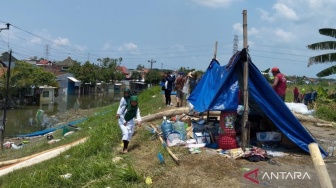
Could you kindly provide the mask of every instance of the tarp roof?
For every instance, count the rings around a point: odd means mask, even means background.
[[[217,60],[213,59],[205,73],[187,100],[194,106],[195,111],[204,112],[209,110],[230,111],[236,111],[238,106],[238,96],[239,88],[243,89],[243,62],[245,62],[247,56],[246,51],[238,51],[230,60],[226,66],[221,66]],[[275,92],[258,69],[252,62],[250,56],[248,59],[248,81],[249,103],[250,112],[252,111],[267,116],[285,136],[302,149],[307,152],[309,152],[308,145],[313,142],[316,143],[315,139],[303,125],[299,121]],[[327,152],[319,145],[323,157],[327,156]]]

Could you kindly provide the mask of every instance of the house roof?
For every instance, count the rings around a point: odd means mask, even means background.
[[[47,65],[53,63],[51,61],[47,60],[41,60],[35,64],[42,65]]]
[[[73,60],[69,57],[68,58],[56,64],[58,64],[58,65],[70,67],[75,64],[75,61]]]
[[[9,62],[9,58],[10,54],[7,52],[5,52],[1,54],[0,57],[0,61],[5,62]],[[11,62],[15,62],[18,61],[12,54],[11,58]]]
[[[121,71],[122,74],[127,75],[129,74],[129,71],[126,67],[122,66],[118,66],[117,69]]]

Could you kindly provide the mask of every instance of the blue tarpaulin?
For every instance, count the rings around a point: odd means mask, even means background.
[[[199,112],[212,111],[236,111],[238,106],[238,96],[239,88],[242,92],[243,80],[243,70],[244,55],[246,58],[246,53],[241,53],[244,51],[239,51],[231,58],[228,64],[221,67],[217,60],[213,59],[205,73],[187,100],[193,105],[195,110]],[[252,62],[250,56],[248,59],[248,81],[249,103],[249,108],[257,112],[260,110],[263,116],[267,116],[286,137],[302,149],[309,153],[308,145],[311,143],[317,143],[315,139],[303,125],[298,120],[283,101],[278,96],[270,85],[258,69]],[[327,156],[328,154],[319,144],[319,147],[323,157]]]

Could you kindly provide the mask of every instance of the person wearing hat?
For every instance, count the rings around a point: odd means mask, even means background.
[[[123,97],[120,100],[119,105],[116,116],[117,119],[119,119],[120,115],[124,113],[126,108],[122,108],[125,106],[127,106],[128,103],[129,105],[130,96],[131,98],[131,93],[130,89],[126,89],[125,88],[124,93]]]
[[[286,79],[285,75],[283,75],[280,71],[278,67],[273,67],[271,70],[272,73],[274,77],[274,81],[272,85],[272,87],[278,95],[283,101],[285,101],[286,89],[287,88],[286,83]]]
[[[122,132],[122,136],[123,146],[122,153],[128,153],[128,146],[131,139],[134,133],[135,125],[137,121],[138,126],[141,127],[141,120],[140,111],[138,105],[138,97],[136,96],[131,96],[129,101],[129,105],[123,107],[122,109],[125,110],[125,113],[120,115],[119,120],[118,119],[119,126]]]

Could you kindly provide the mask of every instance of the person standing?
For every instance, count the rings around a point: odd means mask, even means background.
[[[135,125],[137,121],[138,126],[141,127],[141,119],[140,110],[138,106],[138,100],[137,96],[131,96],[129,101],[129,105],[121,107],[126,112],[124,114],[120,114],[118,122],[120,128],[122,132],[122,134],[123,148],[122,153],[128,153],[128,146],[131,139],[134,133]]]
[[[183,95],[183,91],[182,90],[186,81],[186,80],[183,75],[183,73],[179,73],[178,77],[177,77],[175,82],[176,98],[176,107],[178,107],[182,106]]]
[[[300,102],[299,95],[299,90],[296,86],[293,90],[294,98],[294,103],[299,103]]]
[[[125,109],[127,109],[122,107],[126,107],[129,103],[130,97],[131,97],[131,93],[130,89],[126,89],[125,88],[124,93],[123,97],[120,100],[119,105],[116,116],[117,119],[121,118],[120,117],[120,115],[124,115]]]
[[[285,100],[286,90],[287,86],[286,83],[286,79],[285,75],[283,75],[280,71],[278,67],[273,67],[271,70],[272,73],[274,77],[274,83],[273,81],[272,87],[278,95],[284,102]]]
[[[171,93],[173,89],[173,84],[175,81],[175,75],[171,75],[171,73],[167,73],[166,77],[165,78],[165,98],[166,104],[167,106],[171,106],[172,105],[171,102]]]

